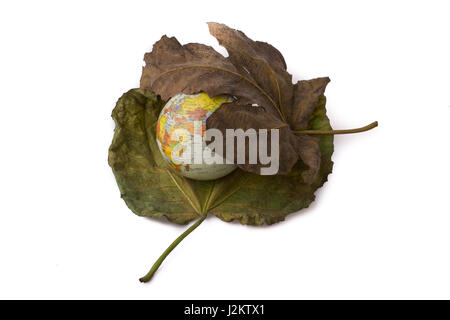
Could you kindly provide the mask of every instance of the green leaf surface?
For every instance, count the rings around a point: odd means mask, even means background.
[[[197,217],[212,214],[225,221],[239,220],[243,224],[256,225],[271,224],[284,220],[286,215],[306,207],[314,200],[314,193],[327,179],[328,174],[332,172],[333,135],[325,135],[318,137],[321,151],[321,166],[316,180],[311,184],[303,183],[302,173],[309,168],[299,160],[292,171],[288,175],[262,176],[243,171],[239,169],[224,177],[213,181],[197,181],[182,177],[173,171],[160,154],[156,141],[156,121],[165,102],[149,91],[141,89],[131,89],[120,98],[112,114],[116,126],[113,141],[109,150],[109,163],[113,170],[122,196],[128,207],[137,215],[158,218],[166,217],[169,221],[180,224],[185,224]],[[307,129],[320,130],[330,130],[331,126],[326,115],[325,97],[321,96]]]

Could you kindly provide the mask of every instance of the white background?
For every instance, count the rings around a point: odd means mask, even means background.
[[[132,298],[161,299],[232,298],[236,299],[321,298],[450,298],[449,122],[450,114],[450,6],[446,1],[228,1],[102,1],[3,1],[0,5],[0,142],[0,298]],[[368,133],[335,137],[334,173],[311,207],[274,226],[257,228],[226,223],[211,216],[169,256],[150,284],[140,284],[138,280],[161,253],[186,228],[133,215],[122,200],[107,160],[107,151],[112,138],[114,125],[110,115],[117,99],[125,91],[138,86],[143,56],[162,35],[176,36],[179,42],[205,42],[225,54],[208,32],[206,21],[217,21],[242,30],[251,38],[269,42],[281,51],[295,80],[329,76],[332,80],[327,89],[328,111],[334,128],[360,127],[378,119],[380,127]]]

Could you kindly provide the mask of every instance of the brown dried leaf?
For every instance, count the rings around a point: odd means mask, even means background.
[[[141,80],[141,88],[150,90],[160,95],[166,100],[179,93],[191,94],[203,91],[212,96],[224,94],[236,97],[236,101],[223,105],[208,118],[206,127],[220,129],[225,135],[225,129],[249,128],[260,129],[280,128],[280,169],[278,174],[285,174],[291,171],[299,156],[310,169],[302,176],[305,182],[310,183],[316,176],[320,166],[320,151],[317,139],[295,134],[291,131],[305,128],[311,115],[329,80],[325,78],[297,82],[296,86],[292,84],[292,77],[286,70],[286,64],[280,52],[269,44],[251,40],[242,32],[217,23],[208,23],[210,31],[229,52],[227,59],[210,47],[202,44],[190,44],[182,45],[174,38],[162,37],[154,46],[152,52],[146,54],[144,58],[146,65],[143,69]],[[262,164],[245,164],[240,166],[243,170],[259,174]]]

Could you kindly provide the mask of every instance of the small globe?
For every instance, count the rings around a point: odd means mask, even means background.
[[[220,178],[230,173],[237,168],[235,164],[225,164],[225,160],[213,152],[204,152],[207,147],[204,139],[206,128],[206,119],[223,103],[232,101],[232,99],[226,96],[218,96],[211,98],[205,93],[201,93],[193,95],[188,95],[180,93],[170,99],[163,108],[159,116],[157,123],[157,143],[164,158],[176,172],[185,177],[197,180],[211,180]],[[196,150],[201,150],[203,160],[201,164],[194,163],[194,155]],[[222,159],[222,163],[211,163],[211,159]],[[194,132],[198,135],[202,139],[194,139]]]

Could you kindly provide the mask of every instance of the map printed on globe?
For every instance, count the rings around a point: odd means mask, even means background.
[[[194,130],[196,121],[201,121],[202,151],[207,148],[204,138],[206,130],[206,119],[223,103],[232,101],[231,98],[224,96],[218,96],[211,98],[205,93],[200,93],[194,95],[178,94],[170,99],[163,108],[159,116],[157,124],[157,143],[164,158],[178,173],[186,177],[198,180],[213,180],[225,176],[237,168],[234,164],[226,164],[224,159],[222,164],[217,163],[207,164],[204,157],[202,164],[194,164],[194,152],[187,152],[191,143],[191,150],[195,150],[194,143]],[[218,155],[212,153],[211,158]]]

